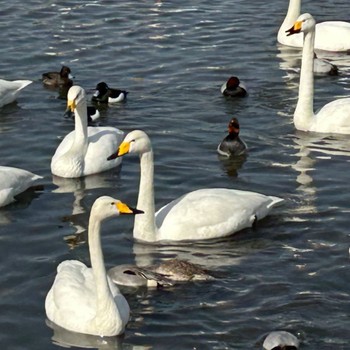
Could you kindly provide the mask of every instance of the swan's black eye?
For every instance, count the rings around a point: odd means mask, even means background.
[[[111,202],[111,205],[114,206],[115,204],[115,202]]]

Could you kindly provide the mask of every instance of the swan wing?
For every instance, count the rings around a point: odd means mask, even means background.
[[[350,134],[350,98],[341,98],[333,101],[327,104],[315,114],[315,121],[313,125],[310,129],[310,131],[330,133]]]
[[[156,214],[156,223],[159,230],[160,239],[165,240],[197,240],[215,238],[227,236],[252,225],[256,219],[260,219],[266,216],[272,207],[283,200],[277,197],[266,196],[259,193],[228,189],[203,189],[191,192],[173,201],[162,208]]]
[[[93,174],[111,169],[120,164],[122,158],[117,158],[108,162],[106,158],[116,151],[118,148],[124,137],[124,132],[116,128],[110,127],[88,127],[88,148],[84,159],[85,163],[84,171],[85,175]]]
[[[0,206],[4,206],[14,201],[14,196],[21,193],[33,185],[38,179],[43,178],[40,176],[25,170],[17,168],[4,166],[0,166]]]
[[[346,51],[350,49],[350,23],[341,21],[327,21],[316,24],[315,47],[316,49],[332,51]]]
[[[18,94],[23,88],[32,83],[32,81],[28,80],[22,80],[8,81],[1,79],[0,80],[0,107],[1,107],[12,102],[16,99]]]
[[[51,321],[64,328],[77,331],[80,329],[80,324],[85,324],[94,318],[96,313],[96,297],[94,281],[92,269],[87,267],[81,262],[74,260],[68,260],[61,263],[57,268],[57,274],[52,287],[46,297],[45,306],[47,316]]]

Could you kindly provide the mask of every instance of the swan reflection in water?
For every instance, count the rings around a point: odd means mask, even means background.
[[[112,171],[80,178],[66,178],[58,177],[54,175],[52,176],[53,184],[58,187],[51,192],[61,194],[73,193],[74,198],[72,205],[72,209],[70,213],[62,217],[62,222],[69,222],[73,226],[75,231],[71,234],[64,237],[64,239],[70,248],[73,249],[82,244],[86,243],[87,235],[87,224],[88,224],[90,208],[84,201],[87,192],[92,189],[105,188],[111,188],[115,182],[115,170],[113,175]]]
[[[330,160],[336,157],[347,157],[346,161],[350,162],[350,141],[347,135],[327,135],[309,132],[308,133],[296,130],[293,137],[294,147],[297,152],[293,155],[299,159],[296,162],[291,164],[291,167],[299,173],[296,178],[296,182],[300,185],[296,189],[301,192],[301,195],[303,205],[299,207],[298,212],[309,213],[315,213],[318,211],[315,204],[318,189],[314,182],[313,176],[312,174],[316,171],[319,161],[328,159]]]
[[[53,330],[52,343],[61,347],[66,348],[76,347],[92,349],[107,350],[149,350],[153,347],[147,346],[137,345],[137,346],[130,344],[125,343],[124,336],[102,337],[86,334],[72,332],[58,326],[47,319],[46,322],[47,326]]]

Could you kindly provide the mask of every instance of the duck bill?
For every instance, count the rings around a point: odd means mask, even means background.
[[[287,36],[288,36],[302,32],[301,31],[301,27],[302,23],[301,21],[297,21],[290,29],[286,30]]]

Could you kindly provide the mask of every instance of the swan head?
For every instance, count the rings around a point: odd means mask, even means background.
[[[92,207],[91,212],[94,216],[98,217],[101,221],[106,219],[125,214],[131,215],[141,214],[145,212],[131,207],[124,203],[119,200],[109,196],[103,196],[96,199]]]
[[[305,14],[300,15],[297,20],[294,24],[290,29],[286,31],[287,35],[288,36],[302,32],[307,33],[315,30],[316,21],[315,20],[312,15],[308,13],[303,13]]]
[[[134,130],[127,134],[123,141],[119,146],[118,150],[107,158],[107,160],[111,160],[129,153],[143,154],[152,150],[151,142],[148,136],[144,131],[140,130]]]
[[[68,108],[73,112],[76,108],[76,107],[82,103],[86,103],[86,95],[85,91],[82,87],[75,85],[69,89],[67,97],[67,110]]]

